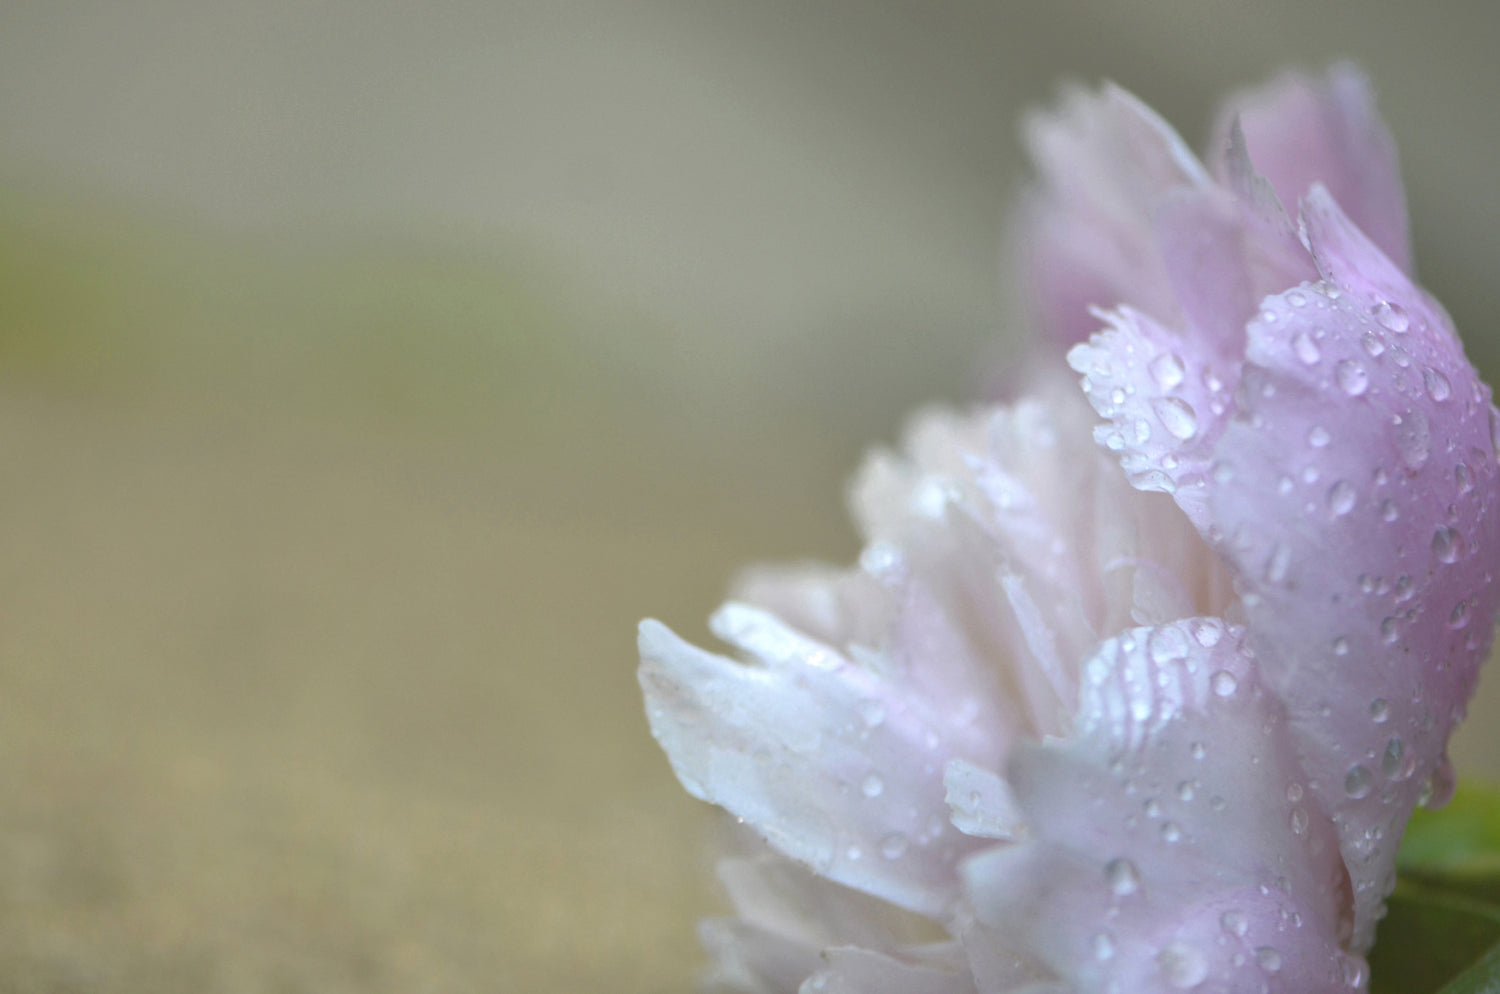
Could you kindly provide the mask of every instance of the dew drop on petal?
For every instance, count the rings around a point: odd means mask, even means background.
[[[1174,822],[1169,821],[1163,824],[1160,830],[1161,837],[1168,843],[1174,843],[1180,840],[1181,836],[1181,828]]]
[[[1236,692],[1238,685],[1237,678],[1227,670],[1218,670],[1211,678],[1211,686],[1214,693],[1221,697],[1230,697]]]
[[[1432,551],[1439,561],[1448,564],[1456,562],[1461,556],[1463,549],[1462,536],[1456,531],[1446,526],[1439,526],[1435,532],[1432,541]]]
[[[1361,342],[1366,351],[1372,358],[1376,358],[1383,354],[1386,350],[1386,344],[1382,341],[1380,337],[1370,332],[1365,332],[1362,337]]]
[[[1156,958],[1158,966],[1163,976],[1172,987],[1185,990],[1199,986],[1208,976],[1208,964],[1206,959],[1197,948],[1182,942],[1172,942],[1161,949]]]
[[[1185,370],[1182,360],[1173,353],[1164,353],[1155,357],[1149,364],[1149,371],[1160,388],[1164,390],[1169,390],[1173,389],[1182,383],[1185,377]]]
[[[1455,484],[1460,495],[1470,493],[1474,488],[1472,472],[1467,464],[1460,461],[1455,467]]]
[[[1348,396],[1355,397],[1363,395],[1368,390],[1369,376],[1362,364],[1354,360],[1347,359],[1341,361],[1336,368],[1336,377],[1340,387]]]
[[[1248,916],[1240,910],[1229,910],[1222,914],[1220,920],[1221,926],[1226,933],[1242,938],[1247,934],[1249,926]]]
[[[1309,826],[1309,814],[1305,808],[1299,806],[1292,809],[1290,817],[1290,823],[1292,832],[1298,836],[1302,836],[1306,834]]]
[[[1430,455],[1431,446],[1430,425],[1426,416],[1422,411],[1413,409],[1404,416],[1398,416],[1394,423],[1397,448],[1405,465],[1413,471],[1418,470],[1425,464]]]
[[[1382,773],[1388,778],[1396,778],[1403,768],[1403,759],[1405,748],[1403,741],[1398,737],[1394,737],[1389,740],[1382,756],[1381,763]]]
[[[1438,809],[1446,806],[1453,797],[1455,786],[1455,777],[1451,761],[1445,752],[1440,758],[1436,767],[1424,785],[1418,803],[1425,808]]]
[[[1451,383],[1442,372],[1431,367],[1423,367],[1423,378],[1424,386],[1428,394],[1434,401],[1441,402],[1446,400],[1450,397],[1452,392]]]
[[[1369,770],[1362,765],[1355,765],[1347,772],[1344,783],[1345,792],[1350,798],[1358,800],[1369,795],[1373,787],[1373,776]]]
[[[1280,954],[1274,947],[1264,946],[1256,949],[1256,959],[1261,968],[1269,972],[1276,972],[1280,970],[1282,965],[1282,958]]]
[[[1410,328],[1410,319],[1406,311],[1400,304],[1381,300],[1370,309],[1377,322],[1390,331],[1398,333],[1405,333]]]
[[[1377,698],[1371,702],[1369,710],[1372,720],[1378,724],[1383,724],[1388,720],[1390,712],[1390,707],[1388,701],[1383,698]]]
[[[1468,602],[1465,600],[1460,600],[1449,614],[1448,625],[1451,629],[1460,630],[1467,626],[1468,622]]]
[[[1273,549],[1267,561],[1264,577],[1267,582],[1277,584],[1281,583],[1286,580],[1291,563],[1292,552],[1288,545],[1278,543]]]
[[[859,704],[858,709],[864,723],[869,729],[878,727],[884,722],[886,715],[886,709],[880,701],[872,699],[867,699]]]
[[[1193,742],[1190,746],[1190,754],[1194,760],[1203,760],[1206,755],[1206,748],[1203,742]]]
[[[898,832],[887,835],[881,840],[880,849],[882,856],[890,861],[900,858],[907,850],[909,843],[907,837],[903,834]]]
[[[1327,500],[1330,511],[1336,516],[1342,516],[1348,514],[1354,507],[1357,501],[1357,494],[1353,486],[1346,481],[1340,480],[1329,489]]]
[[[861,790],[864,796],[872,799],[878,797],[883,793],[884,787],[884,781],[878,774],[872,773],[865,777],[861,785]]]
[[[1162,424],[1172,436],[1179,440],[1185,441],[1192,438],[1198,431],[1198,422],[1196,413],[1190,405],[1175,396],[1155,400],[1152,405],[1152,409]]]
[[[1349,651],[1349,643],[1347,638],[1343,636],[1339,636],[1334,639],[1331,645],[1333,653],[1338,656],[1346,656]]]
[[[1094,954],[1097,960],[1104,963],[1109,960],[1115,955],[1115,941],[1109,933],[1099,932],[1092,939]]]
[[[1134,893],[1139,889],[1141,882],[1140,874],[1133,862],[1124,858],[1118,858],[1109,862],[1105,867],[1105,876],[1113,893],[1118,896],[1127,896]]]
[[[1305,332],[1300,332],[1293,337],[1292,345],[1293,349],[1298,358],[1305,364],[1310,366],[1315,364],[1321,359],[1321,351],[1312,337]]]
[[[1307,435],[1307,440],[1309,445],[1315,448],[1322,448],[1327,446],[1331,442],[1331,437],[1327,429],[1321,426],[1313,426],[1309,431]]]

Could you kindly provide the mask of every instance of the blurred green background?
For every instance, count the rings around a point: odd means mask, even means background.
[[[1451,310],[1480,368],[1500,374],[1493,287],[1500,250],[1498,5],[1185,0],[1141,4],[610,0],[46,3],[12,0],[0,7],[0,782],[0,991],[687,991],[698,960],[691,923],[715,907],[700,851],[709,814],[680,791],[648,736],[634,681],[634,623],[649,613],[696,637],[736,566],[755,559],[851,558],[841,490],[866,445],[891,440],[913,406],[972,397],[984,370],[1003,369],[1013,328],[1000,260],[1004,213],[1025,173],[1015,126],[1064,79],[1115,78],[1198,138],[1218,96],[1289,64],[1313,68],[1350,56],[1370,71],[1403,154],[1421,277]],[[1456,749],[1461,771],[1500,775],[1500,681],[1491,681]]]

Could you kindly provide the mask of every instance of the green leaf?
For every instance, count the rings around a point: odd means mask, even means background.
[[[1500,909],[1459,895],[1403,882],[1388,901],[1388,914],[1379,927],[1376,944],[1370,957],[1372,994],[1471,994],[1500,991]]]
[[[1418,810],[1409,823],[1397,860],[1398,872],[1403,880],[1418,882],[1431,889],[1459,894],[1500,907],[1500,787],[1468,784],[1458,792],[1451,803],[1440,811]]]
[[[1467,784],[1442,811],[1419,810],[1409,824],[1397,861],[1400,883],[1388,902],[1388,914],[1380,926],[1371,959],[1371,994],[1495,994],[1500,991],[1500,788]]]

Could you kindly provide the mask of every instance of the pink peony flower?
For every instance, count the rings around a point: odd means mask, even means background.
[[[720,871],[738,917],[704,925],[713,989],[760,992],[1324,991],[1360,989],[1404,825],[1416,804],[1443,802],[1453,783],[1444,750],[1490,645],[1498,594],[1489,574],[1500,548],[1496,413],[1440,306],[1412,283],[1397,165],[1361,76],[1340,68],[1321,81],[1292,75],[1234,101],[1221,118],[1207,168],[1153,112],[1119,89],[1074,93],[1027,129],[1042,181],[1022,215],[1040,326],[1072,347],[1083,389],[1046,373],[1016,405],[918,418],[900,455],[873,455],[853,488],[854,511],[869,542],[856,569],[763,570],[749,575],[711,623],[739,660],[695,649],[652,620],[641,624],[641,676],[652,730],[690,793],[724,807],[769,842],[769,850],[724,861]]]

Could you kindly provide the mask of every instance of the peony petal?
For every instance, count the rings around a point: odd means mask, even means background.
[[[1500,548],[1500,480],[1492,445],[1489,393],[1467,362],[1444,314],[1409,284],[1388,298],[1316,283],[1270,299],[1249,330],[1249,351],[1241,407],[1216,444],[1217,468],[1208,485],[1209,532],[1235,572],[1267,683],[1287,702],[1301,757],[1320,802],[1336,821],[1356,888],[1356,949],[1368,948],[1384,894],[1392,886],[1394,856],[1405,822],[1430,777],[1443,777],[1444,749],[1489,647],[1497,594],[1490,577]],[[1315,252],[1331,251],[1310,222]]]
[[[954,760],[947,765],[944,781],[953,824],[967,835],[982,838],[1014,841],[1024,833],[1023,817],[1007,782],[999,775],[962,760]]]
[[[969,891],[984,922],[1035,954],[1075,991],[1166,991],[1211,982],[1215,991],[1340,990],[1339,912],[1348,886],[1330,821],[1306,803],[1305,788],[1285,733],[1281,704],[1264,688],[1240,631],[1210,617],[1133,630],[1106,642],[1089,662],[1075,738],[1017,750],[1010,767],[1011,782],[1033,833],[1033,841],[988,850],[964,864]]]
[[[950,905],[957,891],[953,863],[975,844],[949,826],[941,771],[948,760],[969,754],[985,762],[997,752],[985,726],[952,720],[953,701],[914,698],[901,684],[819,642],[806,638],[759,609],[730,603],[713,618],[714,631],[755,660],[744,664],[691,647],[655,621],[641,624],[641,677],[652,730],[688,791],[744,819],[780,851],[834,880],[923,914],[938,915]],[[925,632],[932,652],[949,647],[941,624]]]
[[[908,951],[904,956],[894,956],[868,949],[852,947],[828,949],[823,955],[829,967],[808,978],[801,986],[799,994],[975,994],[975,986],[961,949],[956,943],[946,943],[925,949]]]
[[[1201,164],[1171,127],[1135,97],[1111,85],[1098,94],[1076,89],[1064,95],[1060,111],[1032,116],[1025,124],[1025,139],[1039,174],[1040,187],[1023,203],[1017,228],[1018,252],[1030,296],[1037,302],[1039,322],[1051,339],[1066,345],[1082,340],[1093,330],[1088,308],[1130,303],[1166,319],[1176,314],[1170,283],[1153,247],[1152,212],[1163,194],[1178,187],[1207,187],[1210,181]]]
[[[1295,205],[1316,182],[1326,186],[1355,222],[1406,273],[1412,272],[1405,205],[1394,143],[1378,115],[1367,77],[1349,65],[1340,65],[1320,79],[1293,72],[1283,75],[1266,86],[1231,98],[1220,113],[1215,128],[1210,159],[1219,178],[1229,184],[1231,133],[1237,120],[1242,128],[1250,159],[1269,180],[1283,205]]]

